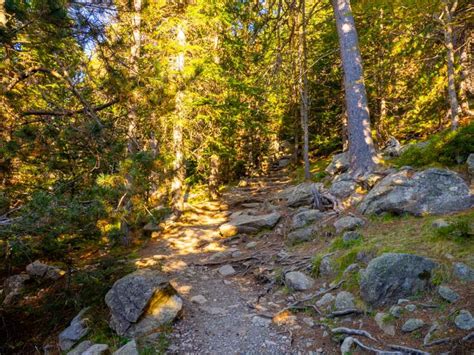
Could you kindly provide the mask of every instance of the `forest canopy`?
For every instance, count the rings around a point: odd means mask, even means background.
[[[50,241],[15,257],[41,252],[35,248],[44,248],[77,238],[105,236],[115,242],[127,237],[129,230],[160,217],[164,208],[179,209],[187,189],[208,184],[211,195],[216,194],[219,186],[267,169],[280,140],[294,145],[294,162],[343,150],[347,145],[348,127],[344,96],[343,73],[333,10],[329,1],[298,0],[260,1],[27,1],[2,0],[0,31],[1,49],[1,131],[1,211],[8,226],[3,237],[12,244],[19,236],[43,237]],[[404,143],[425,138],[452,125],[470,114],[469,100],[472,96],[472,4],[468,1],[378,0],[352,2],[353,18],[357,28],[371,130],[375,147],[384,148],[391,136]],[[21,214],[22,223],[14,223],[16,212]]]

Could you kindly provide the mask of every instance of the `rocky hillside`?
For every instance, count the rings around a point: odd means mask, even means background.
[[[335,156],[325,171],[329,175],[320,182],[308,182],[292,185],[287,173],[288,159],[282,159],[268,177],[258,177],[241,181],[239,186],[227,189],[222,202],[190,205],[180,220],[168,220],[157,226],[147,226],[152,232],[152,239],[133,261],[133,272],[116,281],[99,304],[92,304],[68,321],[68,326],[48,338],[43,348],[45,353],[89,354],[208,353],[294,353],[329,354],[342,353],[411,354],[468,353],[474,349],[474,288],[473,197],[467,176],[447,169],[435,168],[424,169],[381,167],[370,174],[354,179],[347,173],[348,163],[344,153]],[[44,283],[60,282],[66,271],[35,260],[24,272],[5,279],[3,307],[22,303]],[[473,177],[474,167],[471,154],[466,171]],[[97,319],[105,314],[106,326]]]

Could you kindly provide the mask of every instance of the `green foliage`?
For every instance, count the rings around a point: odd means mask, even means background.
[[[456,218],[450,221],[448,226],[441,227],[436,230],[436,234],[438,238],[440,238],[452,240],[458,243],[469,243],[473,241],[474,235],[474,224],[472,220],[471,216],[464,216]]]
[[[395,164],[399,166],[408,165],[416,167],[421,167],[433,165],[446,165],[451,166],[457,164],[466,160],[469,154],[474,151],[474,122],[455,131],[445,131],[432,136],[424,145],[415,145],[409,146],[401,156],[395,160]]]

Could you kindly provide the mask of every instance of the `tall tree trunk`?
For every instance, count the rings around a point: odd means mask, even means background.
[[[461,50],[460,57],[461,75],[459,89],[459,96],[461,103],[461,109],[463,113],[470,115],[474,115],[474,113],[470,109],[468,99],[468,80],[470,73],[470,60],[469,56],[471,52],[471,40],[472,40],[470,31],[466,30],[464,33],[463,39],[464,39]]]
[[[301,0],[300,8],[301,16],[301,21],[299,33],[300,33],[299,44],[299,79],[300,105],[301,123],[303,135],[303,154],[305,178],[306,180],[310,180],[311,176],[310,172],[309,153],[309,132],[308,125],[309,103],[308,91],[307,68],[306,22],[306,17],[305,0]]]
[[[454,131],[458,128],[459,122],[459,105],[456,91],[455,78],[454,49],[453,41],[452,18],[452,14],[455,10],[457,6],[457,1],[454,2],[451,8],[449,6],[449,0],[443,0],[444,7],[443,10],[445,17],[444,26],[444,33],[445,45],[447,49],[447,63],[448,85],[448,95],[450,106],[451,123],[451,127]]]
[[[349,0],[332,0],[339,39],[341,57],[344,73],[345,96],[348,119],[349,151],[351,169],[353,176],[362,175],[373,169],[376,163],[376,155],[371,134],[369,113],[366,90],[363,78],[363,72],[362,63],[357,34]]]
[[[141,20],[142,0],[133,0],[133,4],[132,29],[133,43],[132,43],[129,62],[132,73],[132,77],[137,80],[139,76],[139,61],[141,49]],[[129,156],[137,152],[139,148],[136,140],[137,112],[137,105],[135,101],[135,97],[131,97],[128,117],[129,121],[128,132],[128,142],[127,149]]]
[[[183,78],[177,77],[177,91],[175,99],[175,113],[176,117],[173,129],[173,141],[174,155],[173,170],[174,174],[171,188],[172,202],[172,206],[175,216],[179,217],[182,213],[184,202],[184,193],[183,188],[185,176],[185,171],[183,147],[183,124],[186,116],[185,109],[185,96],[184,89],[181,82]],[[177,42],[181,49],[176,58],[175,68],[180,76],[184,70],[185,61],[184,48],[186,44],[186,37],[183,29],[180,25],[177,30]]]
[[[133,0],[132,31],[133,40],[130,51],[129,63],[132,74],[131,76],[135,82],[138,78],[139,65],[138,61],[140,56],[141,42],[141,20],[142,0]],[[138,144],[136,139],[137,117],[137,105],[133,96],[130,100],[128,111],[128,128],[127,133],[128,137],[127,150],[127,156],[130,157],[138,151]],[[133,208],[131,197],[133,190],[133,179],[130,173],[127,173],[125,177],[126,181],[126,194],[123,202],[126,214],[121,223],[121,227],[123,238],[123,244],[129,244],[129,225],[126,219],[131,212]]]

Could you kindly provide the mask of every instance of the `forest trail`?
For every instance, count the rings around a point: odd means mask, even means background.
[[[283,238],[274,231],[254,236],[240,235],[225,239],[219,233],[219,226],[227,221],[230,214],[266,201],[268,197],[286,187],[289,181],[285,171],[274,171],[272,176],[248,179],[246,186],[233,188],[222,196],[222,201],[189,207],[180,220],[165,227],[164,231],[156,234],[150,243],[142,252],[145,261],[159,259],[162,263],[162,270],[170,276],[172,283],[184,300],[183,317],[174,324],[167,353],[234,354],[260,354],[297,353],[300,345],[296,343],[292,332],[299,329],[291,316],[289,324],[278,326],[271,322],[270,314],[275,314],[286,305],[286,296],[282,291],[275,293],[276,298],[263,305],[258,301],[264,297],[271,286],[263,280],[258,281],[258,275],[263,275],[262,268],[266,271],[273,269],[266,262],[272,264],[270,255],[276,255],[283,250]],[[234,275],[223,277],[217,269],[226,264],[232,265],[236,272]],[[256,265],[250,258],[258,258]]]

